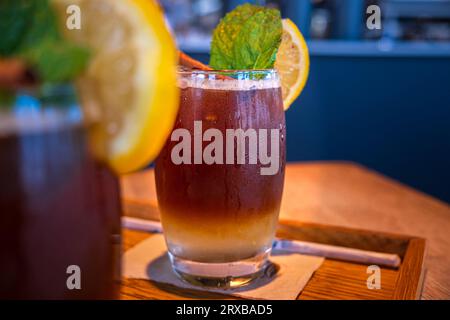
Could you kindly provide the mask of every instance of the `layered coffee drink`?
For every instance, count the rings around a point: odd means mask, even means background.
[[[275,70],[257,71],[208,72],[204,71],[180,72],[181,103],[178,116],[172,133],[156,162],[156,186],[162,221],[166,240],[175,270],[185,277],[217,279],[239,278],[238,284],[244,283],[265,266],[276,228],[283,188],[285,160],[285,117],[282,102],[280,84]]]

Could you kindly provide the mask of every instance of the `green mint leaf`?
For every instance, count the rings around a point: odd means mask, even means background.
[[[35,46],[39,46],[43,41],[58,41],[62,40],[58,27],[58,21],[55,13],[48,0],[32,0],[32,15],[30,22],[25,34],[22,39],[19,50],[24,51]]]
[[[88,62],[90,54],[89,50],[69,42],[61,41],[46,41],[27,50],[23,55],[24,59],[32,65],[42,81],[54,83],[61,82],[66,82],[73,79],[84,69]]]
[[[265,9],[267,10],[257,12],[248,19],[243,25],[235,40],[234,51],[235,60],[240,64],[238,67],[248,69],[261,69],[272,68],[275,62],[276,54],[281,41],[282,33],[282,26],[280,12],[274,9]]]
[[[263,10],[263,7],[248,4],[244,4],[237,7],[226,15],[221,21],[215,29],[213,33],[213,37],[211,45],[211,54],[210,65],[215,69],[233,69],[233,65],[234,53],[233,54],[234,41],[239,33],[242,26],[245,22],[248,19],[257,12]]]
[[[22,58],[37,75],[42,82],[48,82],[53,83],[71,81],[84,70],[88,62],[89,52],[87,49],[64,40],[58,28],[58,22],[55,10],[48,0],[0,0],[0,56],[16,56]]]
[[[32,3],[28,0],[0,0],[0,56],[10,56],[16,53],[29,26],[29,22],[31,21],[33,16]]]
[[[278,49],[281,42],[282,30],[281,16],[278,10],[247,4],[239,6],[224,17],[214,31],[211,46],[211,54],[210,65],[215,69],[265,69],[273,67]]]

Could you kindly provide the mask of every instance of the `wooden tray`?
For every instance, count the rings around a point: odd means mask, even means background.
[[[420,298],[424,276],[425,240],[421,238],[338,227],[289,221],[281,221],[277,233],[280,238],[295,239],[389,253],[396,253],[403,259],[399,269],[381,268],[381,289],[367,289],[367,282],[368,274],[366,265],[327,259],[315,273],[297,299],[302,300],[331,299],[390,299],[399,300]],[[210,293],[194,290],[181,289],[177,287],[145,280],[123,279],[121,290],[121,299],[237,299],[234,297],[220,294]],[[147,233],[123,229],[123,235],[124,251],[152,235]]]

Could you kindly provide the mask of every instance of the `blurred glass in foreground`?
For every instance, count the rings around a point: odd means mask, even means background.
[[[21,299],[36,298],[45,299],[80,298],[103,299],[117,297],[120,263],[120,214],[121,210],[118,178],[105,164],[94,157],[89,149],[86,134],[89,124],[84,122],[81,112],[77,105],[73,90],[70,86],[59,86],[43,94],[32,92],[19,92],[10,98],[10,105],[0,107],[0,273],[0,298]],[[79,268],[79,274],[72,272],[70,266]],[[82,288],[76,288],[78,282]]]
[[[159,152],[173,124],[178,108],[178,91],[175,72],[177,52],[164,21],[164,16],[155,0],[80,0],[73,4],[71,0],[12,1],[0,1],[0,54],[0,299],[102,299],[119,298],[121,231],[120,221],[121,209],[118,175],[138,170],[148,165]],[[67,29],[68,7],[75,4],[83,17],[78,29]]]

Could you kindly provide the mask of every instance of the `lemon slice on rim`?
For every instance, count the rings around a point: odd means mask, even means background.
[[[68,5],[76,4],[80,9],[81,17],[81,28],[72,30],[63,27],[68,38],[91,49],[92,55],[88,68],[77,82],[81,97],[82,106],[87,119],[94,123],[89,131],[92,145],[97,156],[101,157],[118,173],[125,173],[139,169],[149,163],[157,156],[172,128],[178,108],[179,98],[176,77],[177,51],[173,40],[166,27],[163,15],[157,3],[152,0],[52,0],[65,25]]]
[[[289,19],[283,19],[282,23],[283,29],[282,40],[276,56],[275,66],[280,76],[284,108],[286,111],[289,107],[301,93],[306,83],[309,72],[309,54],[307,45],[301,33],[296,25]]]

